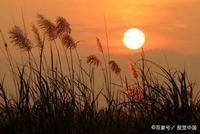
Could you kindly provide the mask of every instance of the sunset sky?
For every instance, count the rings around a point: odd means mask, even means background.
[[[116,0],[96,0],[92,1],[84,0],[17,0],[1,0],[0,9],[0,28],[7,32],[10,27],[14,24],[19,25],[22,23],[20,10],[23,9],[24,14],[27,25],[31,23],[35,23],[36,17],[36,13],[40,13],[53,20],[57,16],[64,16],[72,26],[74,38],[82,41],[82,44],[89,46],[95,44],[95,37],[98,36],[102,41],[105,39],[104,22],[104,13],[106,17],[108,28],[109,40],[113,53],[118,53],[123,54],[130,50],[128,50],[123,46],[122,41],[123,34],[128,28],[137,27],[141,29],[145,32],[147,40],[144,48],[153,49],[168,49],[183,53],[200,53],[199,44],[200,28],[198,25],[200,21],[200,0],[136,0],[133,1],[127,0],[120,1]]]
[[[169,57],[169,61],[173,64],[174,63],[185,65],[190,71],[195,80],[200,78],[198,73],[192,72],[192,70],[200,68],[200,62],[198,60],[200,56],[200,2],[199,0],[120,0],[47,0],[1,0],[0,5],[0,27],[4,33],[7,33],[13,24],[22,25],[21,14],[21,8],[23,9],[26,25],[29,26],[34,23],[36,23],[36,14],[40,13],[54,21],[57,16],[63,16],[68,20],[72,28],[72,34],[75,39],[81,41],[81,52],[83,55],[91,52],[92,48],[96,49],[96,42],[95,38],[99,36],[105,46],[104,14],[106,18],[108,29],[109,43],[113,54],[117,56],[128,55],[135,53],[131,50],[128,50],[122,43],[123,34],[128,28],[137,27],[144,31],[146,37],[145,50],[151,52],[160,52],[160,50],[165,50]],[[161,62],[162,62],[162,59],[155,59]],[[154,55],[155,58],[159,58],[158,57]],[[170,56],[172,60],[170,61]]]

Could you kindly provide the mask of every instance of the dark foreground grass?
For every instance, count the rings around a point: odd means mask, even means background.
[[[5,48],[2,52],[8,61],[12,76],[13,89],[16,93],[14,97],[8,96],[8,90],[4,84],[5,79],[2,79],[0,86],[0,133],[3,134],[149,134],[159,132],[151,130],[152,125],[190,125],[199,125],[200,121],[200,101],[199,94],[193,95],[193,84],[188,80],[186,72],[175,71],[170,69],[166,69],[156,63],[146,59],[143,51],[140,59],[135,62],[130,62],[130,73],[133,77],[131,84],[127,81],[126,76],[122,76],[121,69],[108,53],[106,53],[99,39],[97,37],[97,43],[101,57],[93,55],[88,56],[86,61],[87,67],[80,58],[77,47],[80,43],[74,40],[71,36],[71,29],[69,23],[62,17],[58,17],[55,24],[41,15],[38,15],[38,25],[40,29],[39,31],[35,25],[32,27],[35,40],[31,41],[28,37],[28,33],[23,31],[20,27],[15,26],[10,30],[9,34],[11,42],[19,47],[27,58],[24,64],[16,64],[12,57],[14,56],[9,52],[10,45],[5,40],[2,31],[1,34]],[[32,53],[34,46],[37,46],[40,55],[37,57]],[[61,60],[60,53],[64,53],[66,65]],[[63,48],[61,52],[57,43],[60,39]],[[97,72],[102,74],[102,80],[97,80]],[[197,131],[183,131],[186,133],[200,133],[198,129]],[[48,48],[50,55],[44,54]],[[166,130],[159,133],[166,133],[170,131]],[[181,133],[175,130],[170,133]],[[95,85],[100,82],[101,87]],[[117,77],[118,81],[112,79]]]

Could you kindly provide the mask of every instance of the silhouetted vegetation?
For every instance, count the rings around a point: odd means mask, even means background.
[[[9,31],[10,43],[5,40],[2,31],[1,34],[4,44],[4,50],[2,50],[9,64],[12,76],[13,84],[14,85],[12,91],[16,93],[14,97],[8,95],[6,87],[4,84],[5,78],[0,83],[0,133],[3,134],[136,134],[155,133],[155,131],[151,131],[151,125],[155,124],[186,125],[198,125],[200,121],[200,99],[199,94],[193,95],[193,83],[189,81],[186,72],[167,69],[145,58],[144,52],[141,53],[141,58],[136,61],[129,61],[130,73],[133,77],[131,82],[128,82],[127,78],[121,74],[122,69],[108,52],[109,45],[105,50],[99,38],[96,38],[98,48],[101,57],[93,54],[89,55],[85,61],[79,57],[78,46],[82,44],[71,36],[71,26],[64,17],[58,17],[54,23],[38,13],[37,19],[38,19],[37,25],[32,25],[32,33],[36,39],[30,39],[24,24],[23,30],[19,26],[15,26]],[[10,52],[11,43],[20,49],[27,58],[24,64],[17,64],[14,60],[13,56]],[[33,49],[38,49],[40,55],[33,54]],[[198,131],[190,131],[193,133],[200,133],[199,129]],[[96,86],[98,82],[102,86]],[[118,81],[112,79],[117,77]],[[61,58],[64,53],[64,60]],[[47,50],[49,54],[44,54]],[[96,77],[100,77],[98,81]],[[58,48],[61,47],[62,51]]]

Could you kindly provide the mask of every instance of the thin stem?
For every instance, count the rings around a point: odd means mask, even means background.
[[[55,39],[54,42],[57,53],[60,67],[61,75],[63,74],[62,67],[61,59],[58,47],[57,46]]]
[[[112,84],[111,78],[112,80],[111,76],[111,72],[109,66],[107,71],[107,64],[106,60],[104,60],[106,69],[107,77],[108,85],[107,89],[109,94],[108,93],[110,100],[111,98],[111,84],[112,86],[111,82]],[[110,55],[109,42],[108,33],[107,26],[106,17],[104,13],[104,23],[106,36],[106,40],[108,55],[108,61],[110,61]],[[105,59],[105,56],[104,57]]]
[[[70,78],[71,80],[71,76],[72,76],[69,62],[69,58],[68,57],[66,48],[63,46],[63,49],[65,53],[65,56],[66,60],[69,73]]]
[[[51,60],[51,65],[52,77],[54,80],[54,60],[53,55],[52,44],[50,44],[50,48]]]

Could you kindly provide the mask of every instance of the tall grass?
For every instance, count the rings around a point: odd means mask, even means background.
[[[200,99],[199,94],[193,95],[194,90],[193,83],[189,81],[186,72],[174,71],[165,68],[145,58],[143,51],[140,60],[134,62],[130,60],[130,73],[133,77],[132,82],[128,82],[126,76],[122,76],[121,69],[117,62],[112,59],[109,52],[108,39],[107,42],[107,50],[105,50],[99,38],[96,38],[97,46],[102,56],[101,58],[91,53],[84,62],[88,65],[84,66],[78,52],[78,44],[82,44],[71,36],[71,31],[70,24],[62,17],[57,17],[55,24],[44,16],[39,14],[37,25],[32,25],[32,30],[35,40],[28,39],[27,31],[22,30],[19,26],[15,26],[9,31],[10,43],[5,40],[2,31],[1,34],[4,44],[4,54],[7,58],[13,77],[14,88],[11,90],[16,92],[16,96],[12,97],[8,95],[6,87],[4,84],[5,78],[0,83],[0,132],[8,134],[59,134],[68,133],[72,134],[95,133],[104,134],[117,133],[125,133],[129,134],[134,133],[155,133],[154,131],[150,131],[153,124],[181,124],[198,125],[200,118]],[[28,60],[26,64],[22,65],[15,64],[13,56],[9,51],[11,43],[17,46],[26,55]],[[39,58],[38,60],[32,52],[37,46],[39,53]],[[101,73],[103,80],[97,79],[99,71]],[[102,101],[106,101],[103,107],[100,107]],[[61,53],[65,54],[65,60],[62,59]],[[115,82],[111,79],[115,77],[119,79]],[[49,50],[50,57],[44,52]],[[62,52],[59,48],[58,45],[62,45]],[[101,87],[95,85],[101,83]],[[66,61],[66,66],[62,63]],[[56,51],[57,55],[53,55]]]

